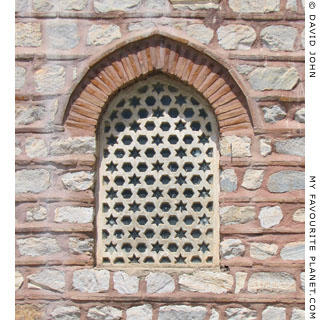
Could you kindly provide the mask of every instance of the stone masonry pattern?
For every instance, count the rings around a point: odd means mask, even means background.
[[[304,1],[300,0],[59,0],[16,0],[16,62],[15,75],[16,97],[16,268],[15,273],[16,320],[95,319],[194,320],[300,320],[304,319],[304,126],[305,116],[304,93]],[[169,151],[178,171],[157,172]],[[173,264],[136,264],[149,257],[161,260],[164,251]],[[128,238],[122,243],[113,232],[115,220]],[[126,259],[126,266],[110,263],[106,260],[115,257],[114,252]],[[122,168],[123,151],[134,168],[131,173]],[[140,242],[139,237],[149,228],[158,236]],[[129,110],[116,115],[112,113],[125,96],[125,104],[119,108]],[[147,176],[154,177],[155,184],[141,186]],[[200,238],[192,237],[193,230],[206,231]],[[111,196],[117,191],[118,200],[106,198],[107,190]],[[216,170],[205,164],[211,160],[217,166]],[[180,130],[185,120],[187,124],[186,133]],[[104,257],[98,238],[102,238]],[[210,170],[201,172],[201,164]],[[189,171],[190,164],[200,166]],[[102,190],[106,201],[100,201]],[[131,139],[135,139],[134,146],[127,142]],[[185,204],[189,211],[181,212]],[[99,217],[104,217],[102,229]],[[179,93],[169,91],[173,86]],[[127,118],[131,112],[136,118]]]

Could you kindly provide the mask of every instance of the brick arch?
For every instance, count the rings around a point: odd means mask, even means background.
[[[233,78],[225,67],[204,53],[188,45],[181,39],[172,39],[161,34],[156,34],[128,44],[113,51],[91,67],[71,95],[64,117],[64,123],[67,128],[78,128],[89,131],[95,134],[99,119],[111,98],[120,90],[140,79],[145,79],[149,74],[162,73],[181,81],[191,86],[207,100],[216,114],[220,132],[247,129],[252,128],[250,115],[248,111],[248,104],[245,96]]]

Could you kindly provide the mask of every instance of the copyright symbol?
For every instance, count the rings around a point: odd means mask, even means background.
[[[312,1],[309,3],[309,7],[310,9],[314,9],[316,7],[316,3]]]

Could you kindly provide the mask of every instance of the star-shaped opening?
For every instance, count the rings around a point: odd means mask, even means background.
[[[159,118],[163,116],[164,110],[159,107],[158,108],[153,110],[153,116]]]
[[[116,137],[113,135],[109,136],[111,137],[107,137],[107,144],[112,146],[116,144],[117,142],[117,137]]]
[[[199,117],[202,117],[204,120],[207,116],[208,118],[208,115],[204,109],[200,109],[199,112]]]
[[[110,216],[105,219],[107,220],[106,224],[109,225],[114,226],[112,225],[117,225],[117,218],[115,217],[111,214]]]
[[[140,238],[139,232],[141,231],[137,230],[134,228],[133,230],[129,231],[129,239],[130,237],[134,239],[134,240],[139,237]]]
[[[134,212],[134,213],[138,211],[140,211],[140,204],[139,204],[134,201],[133,203],[129,204],[130,209],[129,210]]]
[[[158,187],[154,190],[152,190],[152,197],[154,197],[158,199],[161,197],[163,197],[162,191],[163,193],[163,191],[158,188],[160,187]]]
[[[134,159],[138,157],[140,157],[140,150],[139,150],[135,147],[131,150],[129,150],[130,156],[134,158]]]
[[[133,184],[135,186],[138,184],[140,184],[140,177],[137,177],[135,173],[133,176],[129,178],[129,184]]]
[[[186,176],[183,176],[181,173],[180,175],[176,177],[176,183],[180,185],[181,187],[181,185],[186,183]]]
[[[106,249],[105,251],[108,252],[112,253],[116,251],[117,251],[116,246],[116,244],[112,242],[109,243],[111,244],[107,244],[105,245]]]
[[[115,198],[117,198],[117,191],[112,188],[110,190],[106,190],[107,196],[107,198],[110,198],[111,200]]]
[[[138,105],[140,105],[140,98],[139,98],[135,96],[133,96],[133,97],[129,99],[129,105],[133,106],[134,108]]]
[[[132,257],[129,257],[130,264],[131,263],[139,263],[139,259],[141,258],[137,257],[134,253]]]
[[[181,228],[179,230],[175,230],[176,234],[175,238],[176,237],[177,239],[177,237],[181,239],[184,238],[186,238],[186,231]]]
[[[176,99],[175,103],[179,105],[180,106],[181,106],[186,103],[186,96],[183,96],[181,93],[180,95],[175,97]]]
[[[187,211],[186,207],[186,203],[183,203],[181,200],[180,202],[176,204],[176,210],[181,212],[186,211]]]
[[[186,149],[185,149],[181,147],[180,148],[176,150],[176,156],[180,157],[181,159],[186,156]]]
[[[153,168],[152,170],[155,171],[159,172],[159,171],[163,170],[163,163],[160,163],[157,159],[156,163],[152,164]]]
[[[116,164],[111,161],[110,163],[106,165],[107,167],[107,171],[110,171],[112,174],[114,171],[118,171],[117,168],[117,164]]]
[[[158,147],[158,145],[163,143],[163,137],[161,137],[158,133],[157,135],[152,137],[152,141],[153,139],[152,143],[156,144]]]
[[[199,143],[203,144],[203,145],[207,143],[209,143],[209,136],[207,136],[203,133],[200,137],[199,135]]]
[[[159,82],[155,83],[157,84],[153,84],[153,90],[151,91],[156,92],[158,93],[156,94],[158,94],[164,91],[164,85]]]
[[[161,224],[163,224],[163,217],[160,217],[158,214],[154,217],[152,217],[153,221],[152,223],[157,225],[158,226]]]
[[[130,126],[130,130],[135,131],[133,132],[138,132],[136,131],[140,130],[140,124],[136,121],[135,121],[131,123]]]
[[[205,188],[204,186],[202,189],[198,191],[199,193],[199,197],[206,198],[204,197],[209,197],[210,195],[210,190]]]
[[[181,254],[177,257],[175,257],[176,263],[187,263],[185,262],[186,258],[187,257],[183,257]]]
[[[209,224],[209,219],[204,213],[202,217],[199,217],[199,224],[205,225]]]
[[[186,129],[186,123],[181,120],[180,120],[174,124],[176,125],[175,129],[180,131],[180,132]]]
[[[203,241],[200,245],[199,243],[199,250],[203,252],[204,253],[207,251],[209,251],[209,244],[208,244]]]
[[[210,163],[205,161],[204,159],[203,162],[202,161],[199,165],[199,170],[201,170],[205,172],[205,171],[210,170]]]
[[[163,247],[163,244],[160,244],[158,240],[155,244],[152,244],[152,251],[156,251],[154,252],[159,253],[160,251],[164,251],[162,247]]]

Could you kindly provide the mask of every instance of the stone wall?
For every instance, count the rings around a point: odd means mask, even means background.
[[[297,320],[304,319],[304,38],[304,3],[299,0],[230,0],[198,1],[136,0],[113,1],[109,0],[16,0],[16,250],[16,319],[151,319],[189,319],[214,320],[218,319]],[[173,269],[117,269],[95,268],[95,216],[96,128],[105,103],[121,89],[152,72],[162,72],[191,85],[208,99],[217,114],[220,131],[220,266],[211,270]],[[215,96],[194,83],[212,66],[221,65],[224,73],[220,85],[226,90],[218,98],[225,99],[223,112]],[[150,69],[140,60],[139,51],[131,51],[142,43],[148,48],[153,42],[155,58],[162,53],[167,59],[150,59]],[[99,80],[100,65],[119,57],[108,70],[113,82]],[[190,51],[179,63],[178,46]],[[171,56],[175,57],[170,74],[168,64]],[[162,39],[166,45],[158,46]]]

